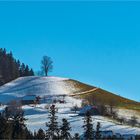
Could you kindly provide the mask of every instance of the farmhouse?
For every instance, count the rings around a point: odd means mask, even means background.
[[[25,105],[34,104],[36,100],[36,96],[34,95],[26,95],[28,96],[24,96],[21,101],[22,105]]]
[[[79,115],[84,116],[85,116],[87,112],[90,112],[91,115],[99,115],[99,112],[96,106],[87,105],[85,106],[79,111]]]

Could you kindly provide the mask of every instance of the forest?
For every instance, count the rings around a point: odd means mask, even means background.
[[[11,53],[7,53],[6,49],[0,48],[0,86],[15,79],[19,77],[30,76],[34,76],[34,72],[32,68],[28,68],[30,67],[28,65],[21,62],[19,61],[21,60],[16,60],[13,55],[11,51],[9,52]]]

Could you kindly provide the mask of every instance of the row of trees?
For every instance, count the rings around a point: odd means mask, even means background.
[[[33,69],[29,68],[29,66],[24,64],[25,63],[21,63],[18,59],[17,61],[13,56],[12,52],[8,53],[7,52],[5,48],[0,48],[0,86],[15,79],[19,77],[30,76],[34,76],[34,73]],[[47,56],[43,56],[41,62],[41,71],[38,71],[36,74],[40,76],[48,76],[48,73],[52,71],[53,67],[53,62],[51,58]]]
[[[6,49],[4,49],[0,48],[0,85],[2,85],[6,83],[19,77],[28,76],[33,76],[34,74],[34,73],[33,69],[30,69],[28,65],[24,65],[26,64],[20,62],[20,61],[15,59],[13,56],[12,52],[8,53],[7,54]]]

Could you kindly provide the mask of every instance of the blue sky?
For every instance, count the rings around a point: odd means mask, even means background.
[[[26,63],[36,71],[40,69],[40,61],[42,56],[45,55],[52,57],[54,64],[54,71],[49,75],[67,77],[91,84],[105,89],[135,100],[140,101],[140,24],[140,2],[56,2],[0,2],[0,47],[6,48],[8,51],[12,50],[15,57]]]

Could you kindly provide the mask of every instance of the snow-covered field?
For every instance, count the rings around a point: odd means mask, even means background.
[[[68,84],[66,81],[70,80],[66,78],[54,77],[42,77],[34,76],[30,76],[28,77],[22,77],[15,80],[5,85],[0,87],[0,102],[2,103],[6,103],[12,100],[17,100],[17,99],[26,95],[34,95],[38,96],[51,95],[60,95],[65,94],[67,95],[71,93],[77,89],[72,84]]]
[[[66,81],[70,80],[66,78],[52,77],[38,77],[34,76],[32,77],[23,77],[13,81],[1,87],[0,88],[0,102],[2,103],[6,103],[12,100],[19,100],[21,96],[22,97],[26,95],[34,95],[38,96],[51,95],[55,96],[56,95],[68,95],[72,93],[77,91],[76,87],[72,84],[68,84]],[[78,114],[71,111],[71,108],[76,105],[79,106],[81,105],[81,101],[80,99],[76,99],[72,97],[66,96],[65,98],[66,102],[65,104],[61,104],[59,103],[55,104],[58,109],[58,114],[57,112],[58,120],[59,124],[63,118],[67,118],[71,125],[72,129],[72,133],[78,133],[82,134],[83,130],[82,126],[83,124],[83,117],[79,116],[78,115]],[[25,113],[25,116],[27,119],[26,123],[28,127],[31,131],[36,131],[40,128],[46,129],[45,123],[48,121],[48,111],[46,108],[46,104],[44,103],[41,104],[36,106],[37,107],[27,105],[22,107]],[[94,129],[95,127],[96,129],[96,123],[100,121],[102,128],[102,130],[111,130],[115,133],[126,134],[140,134],[140,128],[133,128],[129,126],[121,125],[117,124],[111,120],[107,118],[100,116],[93,116]],[[134,112],[129,112],[125,110],[120,110],[119,113],[120,117],[122,114],[122,116],[130,118],[130,114],[134,114]],[[0,107],[0,111],[1,111],[5,108],[4,107]]]
[[[45,108],[45,104],[41,104],[36,107],[32,107],[26,106],[23,107],[25,111],[25,115],[27,119],[28,119],[26,123],[29,129],[33,131],[37,131],[40,127],[41,128],[45,130],[46,130],[46,128],[45,124],[48,120],[48,111],[47,109],[43,109]],[[64,104],[56,104],[56,106],[58,109],[58,114],[57,112],[58,120],[59,124],[61,124],[61,120],[64,118],[68,118],[67,119],[70,123],[72,128],[71,132],[73,133],[71,134],[78,133],[82,134],[83,130],[82,126],[83,124],[83,118],[82,116],[78,116],[78,114],[71,111],[71,106],[72,108],[73,104],[76,100],[76,99],[73,100],[72,98],[67,100],[71,101],[63,105]],[[115,133],[126,134],[140,134],[140,128],[138,128],[122,125],[117,124],[111,120],[102,116],[93,116],[93,119],[94,129],[96,129],[96,126],[97,122],[100,122],[102,127],[102,130],[111,130]],[[80,102],[79,99],[77,102],[81,103]]]

